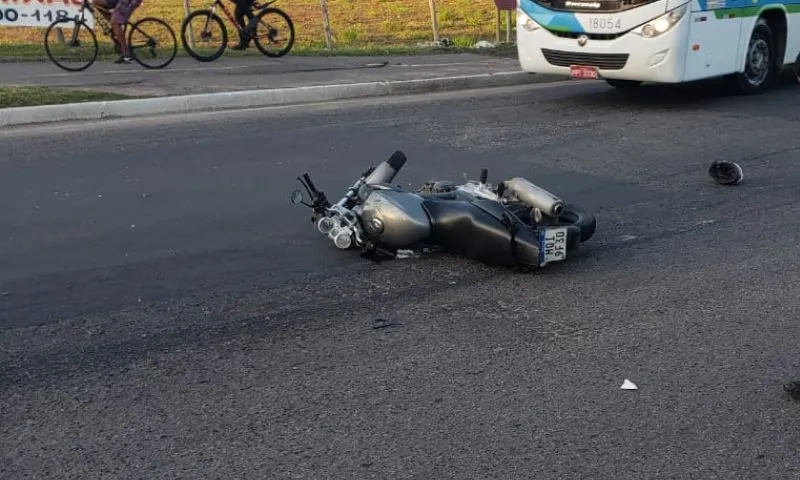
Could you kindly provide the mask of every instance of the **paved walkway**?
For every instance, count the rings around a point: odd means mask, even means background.
[[[277,60],[257,57],[223,57],[214,63],[201,63],[189,58],[178,58],[164,70],[147,70],[136,64],[116,65],[109,61],[96,63],[84,72],[65,72],[49,62],[12,62],[0,63],[0,85],[41,85],[99,90],[132,95],[160,96],[256,89],[416,79],[516,71],[521,70],[516,58],[501,58],[478,54],[446,54],[442,55],[366,57],[285,57]]]

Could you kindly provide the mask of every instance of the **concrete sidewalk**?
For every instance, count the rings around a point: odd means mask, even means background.
[[[516,58],[501,58],[478,54],[445,54],[439,55],[367,57],[285,57],[277,60],[258,57],[223,57],[214,63],[202,63],[189,58],[178,58],[164,70],[147,70],[137,64],[117,65],[110,62],[98,62],[84,72],[65,72],[49,62],[0,63],[0,85],[35,85],[89,89],[138,96],[168,96],[250,90],[409,80],[520,71]]]

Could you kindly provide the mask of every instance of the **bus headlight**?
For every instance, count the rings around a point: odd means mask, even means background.
[[[632,30],[632,33],[648,38],[654,38],[668,31],[682,19],[687,9],[688,4],[685,4],[651,21]]]
[[[531,32],[541,28],[538,24],[534,21],[519,7],[517,10],[517,20],[518,26],[522,28],[526,31]]]

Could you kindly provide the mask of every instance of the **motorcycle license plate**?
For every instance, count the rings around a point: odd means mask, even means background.
[[[566,260],[567,252],[567,227],[552,227],[540,232],[539,241],[540,239],[540,265],[543,266],[549,263]]]

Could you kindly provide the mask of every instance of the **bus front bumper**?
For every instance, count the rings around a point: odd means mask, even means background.
[[[683,79],[688,33],[687,15],[670,30],[654,38],[646,38],[631,32],[611,40],[588,39],[583,46],[579,45],[578,35],[565,33],[559,34],[551,32],[535,23],[532,31],[530,21],[525,29],[524,23],[528,16],[518,15],[517,44],[519,61],[523,71],[542,74],[561,75],[571,76],[571,66],[596,67],[600,78],[633,80],[664,83],[678,83]]]

